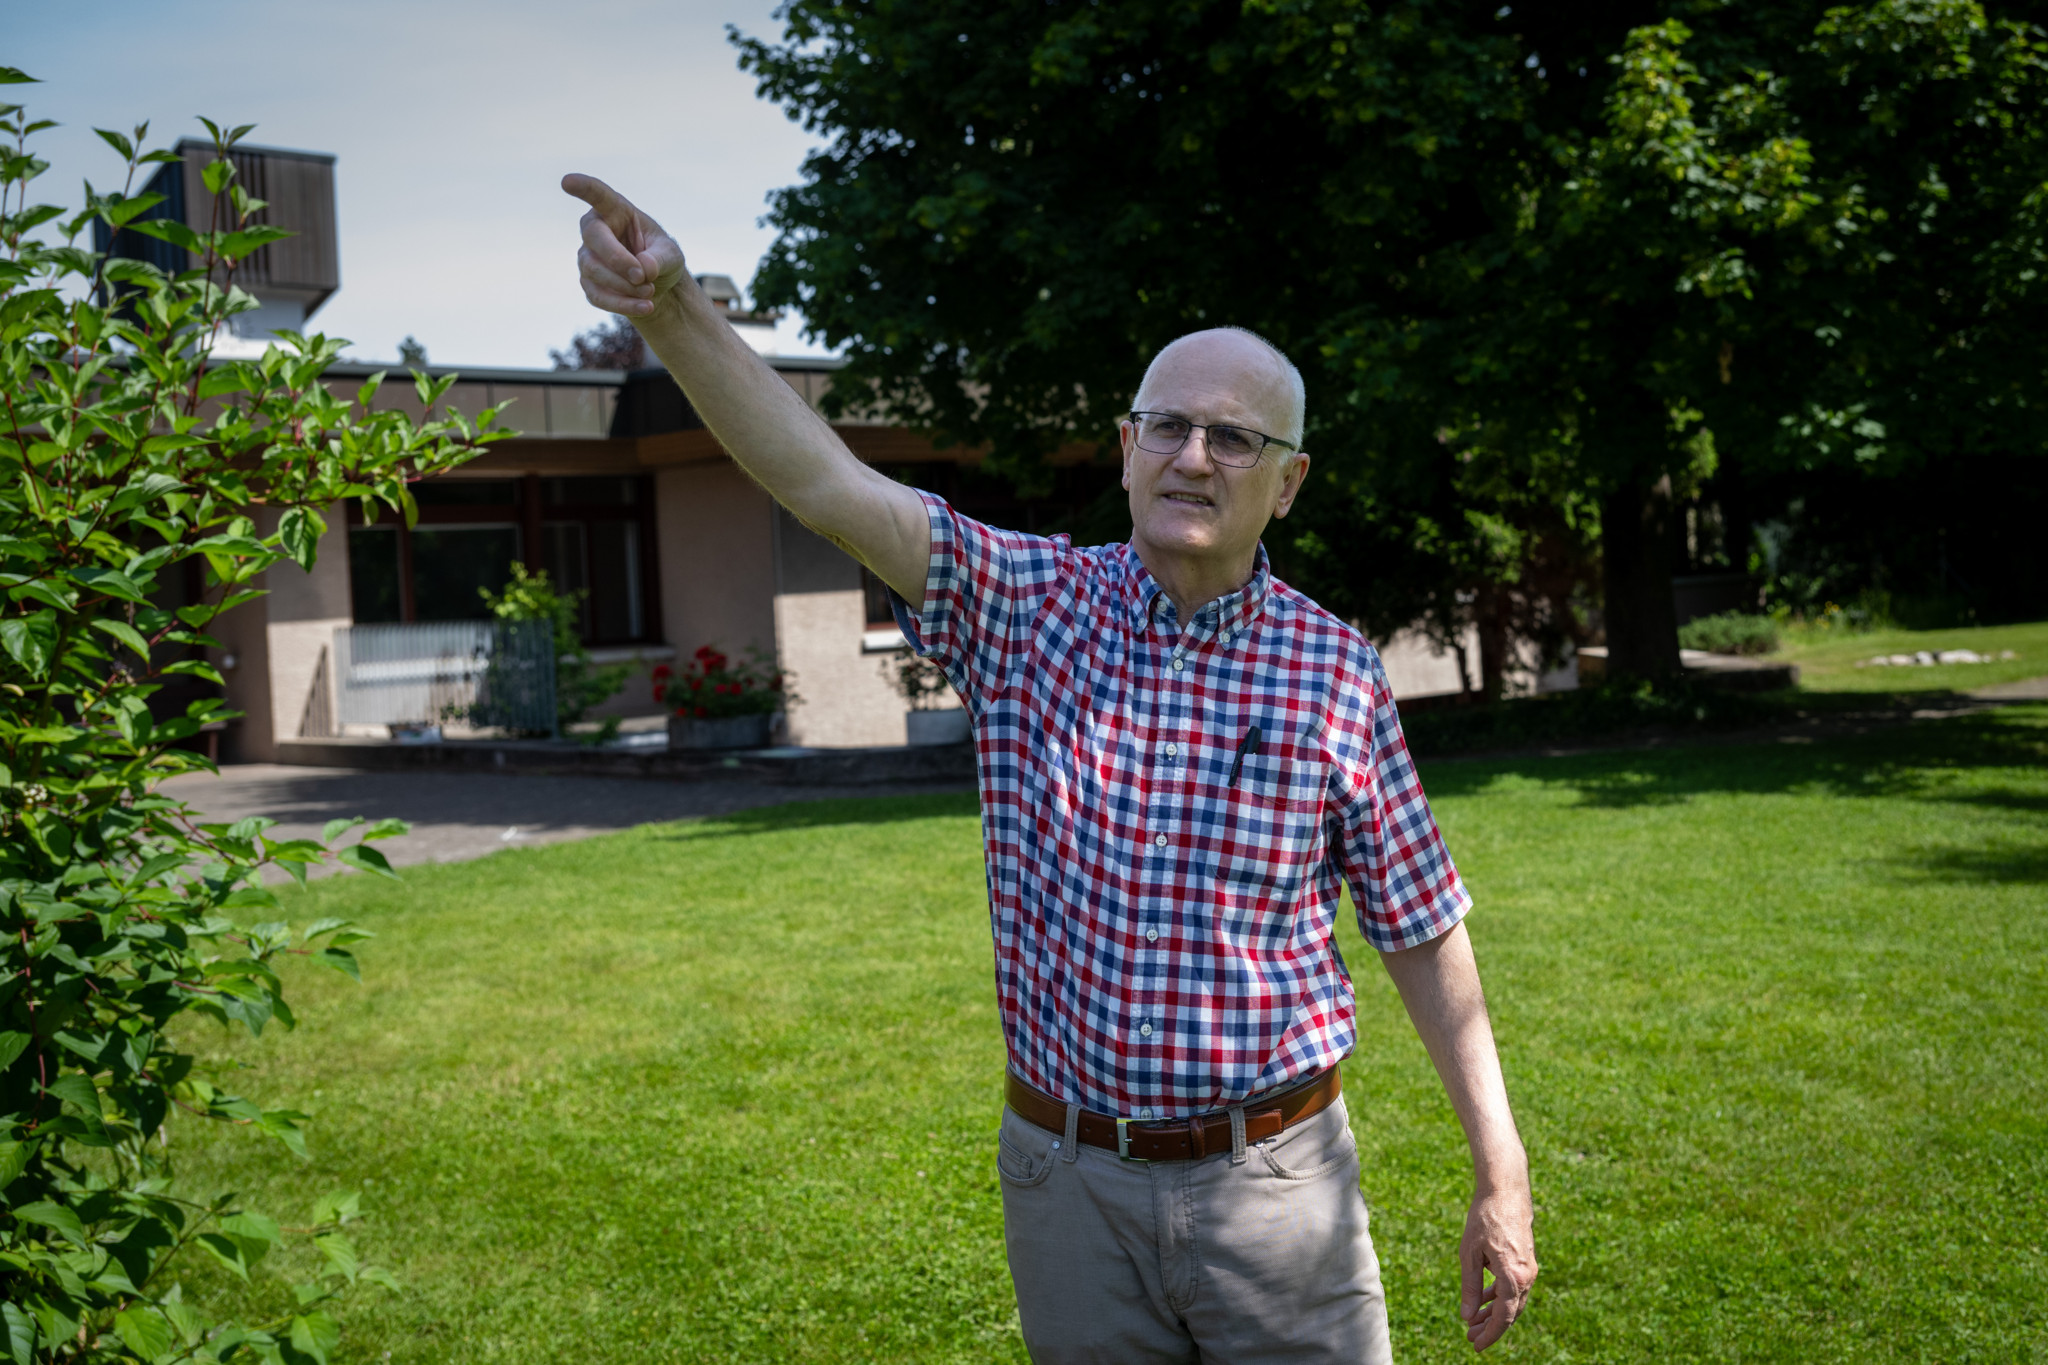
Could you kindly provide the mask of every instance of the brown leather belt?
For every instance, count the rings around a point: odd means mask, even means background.
[[[1082,1109],[1075,1132],[1080,1142],[1117,1153],[1126,1160],[1165,1161],[1197,1159],[1233,1148],[1228,1110],[1162,1122],[1136,1122]],[[1269,1138],[1323,1110],[1340,1095],[1340,1071],[1333,1066],[1309,1082],[1275,1096],[1262,1097],[1247,1104],[1244,1114],[1246,1140],[1254,1142]],[[1021,1118],[1056,1134],[1065,1134],[1068,1106],[1006,1072],[1006,1102]]]

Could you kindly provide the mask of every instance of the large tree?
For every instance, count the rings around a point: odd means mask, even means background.
[[[1380,626],[1451,609],[1449,586],[1508,582],[1530,557],[1496,554],[1503,532],[1527,547],[1588,500],[1598,505],[1608,638],[1618,671],[1656,675],[1678,664],[1669,582],[1672,498],[1731,458],[1764,467],[1837,461],[1882,471],[1985,443],[2039,452],[2044,189],[2042,33],[2022,6],[1900,0],[1853,6],[1616,3],[1532,8],[1420,0],[1372,7],[1336,0],[850,3],[790,0],[782,42],[737,38],[764,91],[828,139],[771,210],[780,235],[754,286],[765,303],[794,305],[851,360],[839,391],[870,396],[950,438],[983,445],[1020,480],[1057,441],[1106,436],[1149,352],[1190,327],[1235,322],[1273,337],[1308,373],[1319,490],[1282,552],[1317,594]]]

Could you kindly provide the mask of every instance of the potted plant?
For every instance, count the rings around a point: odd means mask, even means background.
[[[669,708],[668,728],[670,749],[732,749],[768,747],[774,715],[798,703],[785,674],[756,650],[750,650],[745,660],[737,663],[711,646],[701,647],[679,674],[664,664],[653,670],[653,699]]]
[[[911,652],[905,652],[884,663],[883,675],[911,708],[906,714],[907,743],[911,745],[934,745],[966,742],[972,732],[969,712],[957,707],[940,709],[939,702],[950,690],[950,683],[941,669],[929,660]]]

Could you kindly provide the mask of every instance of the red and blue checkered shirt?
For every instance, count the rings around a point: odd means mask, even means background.
[[[1179,623],[1174,606],[1127,544],[1091,548],[983,526],[927,494],[932,554],[921,612],[897,601],[897,618],[915,648],[941,665],[973,717],[999,1002],[1011,1066],[1023,1080],[1058,1099],[1128,1118],[1173,1119],[1238,1103],[1336,1064],[1355,1043],[1354,991],[1332,933],[1341,884],[1349,887],[1366,941],[1381,950],[1405,949],[1451,929],[1471,906],[1414,772],[1378,654],[1359,633],[1272,577],[1262,548],[1250,582]]]

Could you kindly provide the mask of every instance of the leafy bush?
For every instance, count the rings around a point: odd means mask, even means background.
[[[630,663],[600,667],[593,664],[581,638],[579,617],[582,589],[564,593],[554,588],[545,569],[530,572],[522,562],[511,564],[513,577],[499,593],[478,589],[491,616],[501,620],[543,620],[552,624],[557,662],[556,688],[558,727],[565,732],[570,725],[583,719],[588,710],[621,691],[634,669]],[[606,728],[615,733],[616,719]]]
[[[354,1195],[324,1197],[296,1233],[318,1249],[321,1268],[296,1286],[294,1307],[262,1321],[230,1321],[185,1298],[178,1276],[194,1250],[245,1279],[287,1234],[232,1195],[197,1195],[176,1183],[174,1120],[240,1124],[303,1152],[300,1112],[261,1106],[185,1048],[196,1023],[293,1027],[279,968],[293,956],[357,975],[351,944],[367,935],[332,918],[293,930],[261,873],[274,866],[298,881],[328,859],[369,873],[391,873],[372,841],[404,831],[396,820],[369,825],[346,847],[333,843],[362,820],[330,821],[320,840],[272,840],[265,818],[213,824],[157,788],[164,777],[212,766],[180,745],[229,713],[217,693],[179,705],[178,693],[224,686],[206,655],[214,618],[261,595],[259,575],[288,561],[311,568],[326,507],[351,496],[415,515],[406,479],[453,468],[492,433],[455,415],[417,426],[401,412],[368,412],[380,375],[345,400],[319,381],[344,342],[288,333],[259,360],[212,363],[209,350],[227,319],[256,305],[234,282],[236,263],[285,233],[256,221],[263,206],[238,185],[228,150],[249,129],[211,130],[216,154],[204,171],[214,230],[142,218],[162,197],[130,194],[140,168],[176,157],[142,149],[147,128],[100,134],[127,163],[122,192],[94,193],[76,217],[28,200],[45,163],[18,148],[40,127],[15,104],[0,108],[0,399],[0,927],[0,1361],[325,1361],[340,1337],[329,1303],[358,1284],[390,1279],[363,1264],[343,1227],[357,1215]],[[146,233],[193,253],[201,267],[170,276],[143,262],[105,258],[76,244],[93,220]],[[454,377],[414,383],[430,413]],[[62,237],[54,246],[30,234],[55,221]],[[173,594],[189,575],[197,600]],[[0,67],[0,84],[30,79]]]
[[[1771,616],[1730,611],[1696,618],[1679,628],[1679,642],[1683,648],[1733,655],[1757,655],[1770,653],[1777,649],[1780,642],[1778,624]]]
[[[942,697],[951,690],[951,685],[943,671],[936,663],[908,649],[884,660],[881,666],[882,676],[913,711],[935,709]]]
[[[654,670],[654,701],[666,705],[675,715],[704,719],[715,719],[774,714],[801,703],[788,684],[789,678],[757,649],[750,649],[745,660],[736,663],[710,645],[699,648],[679,675],[665,664]]]

